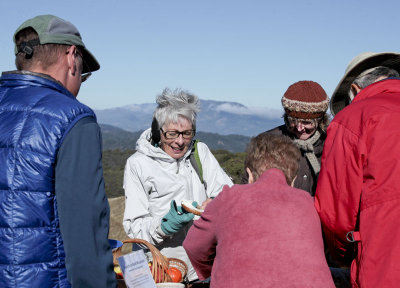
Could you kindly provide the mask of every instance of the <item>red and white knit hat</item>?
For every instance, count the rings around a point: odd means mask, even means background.
[[[328,109],[329,99],[326,93],[322,87],[318,83],[311,81],[300,81],[291,85],[287,90],[282,98],[282,104],[284,108],[287,115],[294,118],[305,119],[313,119],[322,117],[327,110]]]

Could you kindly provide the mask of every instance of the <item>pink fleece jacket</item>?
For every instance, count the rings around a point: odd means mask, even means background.
[[[286,182],[283,172],[277,169],[270,169],[262,174],[260,178],[253,184],[243,185],[225,186],[222,192],[209,204],[199,220],[195,221],[186,238],[183,245],[200,279],[211,277],[211,287],[228,287],[232,288],[261,287],[335,287],[328,267],[325,258],[320,222],[311,197],[307,192],[290,187]]]

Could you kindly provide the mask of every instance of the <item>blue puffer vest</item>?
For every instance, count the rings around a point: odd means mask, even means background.
[[[0,79],[0,240],[0,287],[70,287],[66,274],[64,249],[59,227],[59,223],[55,193],[55,167],[57,159],[57,153],[63,139],[76,122],[84,117],[96,117],[91,109],[77,101],[73,95],[60,84],[45,77],[40,77],[36,74],[21,72],[4,73]]]

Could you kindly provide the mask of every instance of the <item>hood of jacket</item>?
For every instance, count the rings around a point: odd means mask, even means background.
[[[162,161],[166,162],[171,163],[179,162],[188,157],[189,157],[192,149],[193,144],[193,140],[190,144],[184,156],[178,159],[174,159],[169,155],[160,147],[153,146],[151,143],[151,128],[149,128],[142,133],[136,144],[136,151],[141,153],[147,156],[152,158],[157,161]]]

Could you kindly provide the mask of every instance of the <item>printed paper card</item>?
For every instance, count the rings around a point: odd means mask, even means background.
[[[126,284],[128,288],[156,288],[156,285],[149,268],[147,260],[143,250],[138,250],[122,256],[118,257],[118,261],[123,273],[124,279]]]

